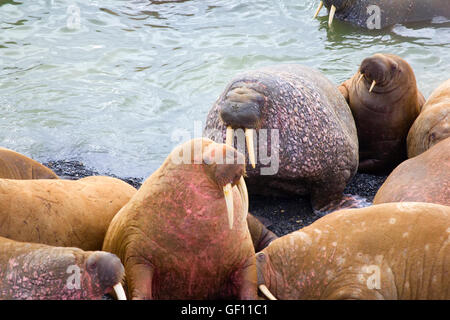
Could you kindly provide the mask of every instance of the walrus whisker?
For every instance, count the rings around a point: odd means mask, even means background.
[[[260,287],[259,288],[262,293],[270,300],[277,300],[277,299],[270,291],[267,287],[266,285],[262,284],[258,286]]]
[[[372,91],[376,84],[376,82],[377,81],[373,80],[372,84],[369,90],[369,92],[373,92]]]
[[[319,5],[314,15],[313,19],[315,19],[317,17],[323,6],[323,1],[320,1]]]
[[[253,168],[255,168],[256,167],[255,156],[253,138],[253,129],[247,129],[246,127],[245,132],[247,147],[249,155],[249,161]]]
[[[120,300],[127,300],[126,295],[123,288],[122,284],[120,282],[113,286],[113,288],[117,296],[117,299]]]
[[[234,211],[233,196],[232,187],[231,183],[229,183],[223,187],[223,190],[226,203],[227,207],[228,217],[229,225],[230,229],[232,229],[234,220]]]
[[[233,128],[231,126],[227,126],[226,133],[226,139],[225,143],[228,147],[229,146],[233,147]]]
[[[330,9],[328,24],[330,28],[331,27],[334,17],[336,10],[336,8],[333,4]]]

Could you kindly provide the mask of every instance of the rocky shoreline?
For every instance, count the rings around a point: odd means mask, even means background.
[[[299,197],[297,198],[274,198],[259,196],[250,196],[250,212],[262,220],[268,227],[272,231],[279,236],[295,231],[308,225],[321,217],[314,213],[312,209],[308,198]],[[377,191],[388,176],[378,176],[358,173],[346,188],[345,193],[364,197],[372,201]],[[97,171],[87,168],[82,162],[71,160],[58,160],[45,163],[43,164],[50,168],[61,178],[74,180],[93,175],[99,175]],[[138,189],[141,185],[144,179],[129,177],[118,177],[112,174],[107,175],[123,180]]]

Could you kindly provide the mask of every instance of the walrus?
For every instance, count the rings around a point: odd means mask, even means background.
[[[101,250],[105,233],[112,218],[128,201],[135,193],[136,189],[121,180],[109,177],[93,176],[77,180],[53,180],[49,179],[35,180],[22,180],[0,179],[0,236],[19,241],[41,243],[54,246],[75,247],[85,250]]]
[[[319,219],[309,226],[279,238],[257,255],[258,283],[262,292],[272,299],[296,299],[300,300],[335,299],[359,299],[363,300],[382,299],[390,300],[429,299],[450,299],[450,211],[450,207],[436,204],[404,202],[375,205],[366,208],[339,210]]]
[[[98,251],[84,251],[78,248],[60,247],[55,247],[41,244],[20,242],[0,237],[0,300],[84,300],[101,299],[104,294],[115,292],[119,300],[127,300],[121,282],[124,276],[124,268],[118,257],[110,253]]]
[[[11,150],[4,148],[0,147],[0,178],[3,179],[58,179],[58,177],[52,170],[48,168],[36,161],[21,154]]]
[[[437,143],[450,136],[450,78],[436,89],[435,89],[422,108],[420,113],[410,129],[407,138],[407,147],[408,157],[411,158],[416,156],[424,152]]]
[[[407,158],[406,153],[406,138],[409,130],[419,113],[425,101],[424,97],[417,87],[414,72],[408,63],[396,55],[379,53],[363,60],[357,73],[351,78],[340,85],[339,89],[350,106],[356,125],[359,143],[359,171],[364,173],[379,174],[389,173],[400,163]]]
[[[248,197],[244,180],[244,156],[233,148],[205,138],[199,138],[184,143],[175,148],[160,167],[143,184],[135,195],[114,217],[109,227],[104,241],[103,250],[116,254],[125,265],[127,292],[132,299],[223,299],[227,298],[250,299],[257,299],[255,252],[248,228],[246,218],[248,210]]]
[[[236,148],[247,155],[246,181],[250,194],[257,194],[286,197],[310,195],[312,204],[314,210],[325,212],[337,207],[342,204],[344,189],[356,172],[358,165],[358,142],[355,124],[350,109],[335,85],[318,71],[301,65],[275,65],[245,72],[232,79],[209,112],[203,134],[217,142],[224,142],[233,146],[235,137],[237,141]],[[347,203],[354,203],[355,198],[346,197]]]
[[[425,21],[430,21],[436,17],[441,17],[450,18],[450,2],[446,0],[379,0],[375,1],[371,0],[324,0],[319,2],[319,5],[314,15],[315,19],[324,5],[329,11],[328,24],[331,28],[334,17],[360,27],[368,29],[382,29],[397,24]]]
[[[420,202],[427,202],[440,204],[450,206],[450,136],[444,140],[438,143],[423,153],[400,164],[388,177],[376,194],[373,203],[375,204],[391,202],[405,202],[409,201]]]

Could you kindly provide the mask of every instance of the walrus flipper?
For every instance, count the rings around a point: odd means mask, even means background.
[[[131,300],[153,300],[152,291],[152,284],[154,269],[151,265],[145,264],[132,264],[127,269],[126,267],[126,272],[128,291],[131,295]]]
[[[262,222],[248,212],[247,218],[247,222],[255,250],[255,252],[259,252],[269,245],[272,241],[278,238],[275,234],[266,228]]]

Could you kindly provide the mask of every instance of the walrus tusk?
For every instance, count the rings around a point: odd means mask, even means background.
[[[249,204],[248,193],[244,178],[241,175],[241,177],[238,184],[238,188],[240,192],[241,195],[244,214],[245,220],[247,217],[249,206]]]
[[[227,126],[226,133],[226,140],[225,142],[227,146],[233,146],[233,128],[231,126]]]
[[[126,295],[123,288],[122,284],[119,281],[119,283],[113,286],[113,288],[117,296],[117,299],[120,300],[127,300]]]
[[[262,293],[270,300],[277,300],[277,299],[264,284],[260,284],[262,285],[259,285],[259,288]]]
[[[376,82],[377,81],[373,80],[372,84],[369,90],[369,92],[373,92],[372,91],[376,84]]]
[[[364,74],[361,74],[357,81],[357,83],[358,85],[364,76]]]
[[[253,129],[245,129],[245,132],[247,147],[249,155],[249,160],[253,168],[255,168],[256,165],[255,160],[255,156],[253,140]]]
[[[320,1],[319,5],[315,13],[313,18],[315,19],[318,15],[323,6],[323,1]]]
[[[334,17],[336,10],[336,8],[333,4],[330,9],[328,24],[330,28],[331,27]]]
[[[228,217],[229,225],[230,229],[232,229],[234,220],[234,211],[233,196],[232,187],[231,183],[229,183],[223,187],[223,190],[226,203],[227,207]]]

